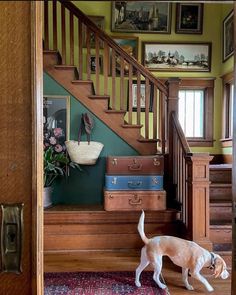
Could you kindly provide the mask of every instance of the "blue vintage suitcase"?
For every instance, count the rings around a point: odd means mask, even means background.
[[[105,189],[108,190],[163,190],[163,176],[150,175],[125,175],[127,176],[119,175],[105,175]]]

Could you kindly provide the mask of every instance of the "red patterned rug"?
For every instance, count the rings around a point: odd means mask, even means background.
[[[44,295],[166,295],[165,291],[158,288],[152,278],[153,272],[142,272],[140,281],[143,285],[139,288],[136,287],[134,282],[135,278],[134,272],[107,272],[103,273],[85,272],[81,272],[75,273],[45,273],[45,280]]]

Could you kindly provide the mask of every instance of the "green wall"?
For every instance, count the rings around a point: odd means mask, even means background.
[[[214,105],[214,137],[215,141],[213,147],[202,148],[198,147],[192,148],[193,151],[198,152],[208,152],[213,154],[222,153],[222,149],[220,141],[221,137],[222,103],[222,82],[220,76],[233,70],[233,57],[228,60],[224,63],[222,61],[222,22],[225,17],[234,6],[231,4],[204,3],[203,33],[202,35],[192,34],[175,34],[175,18],[176,4],[172,2],[172,17],[171,34],[147,34],[143,33],[139,34],[131,33],[121,33],[111,32],[111,1],[74,1],[72,2],[85,13],[89,15],[96,15],[105,16],[105,30],[109,35],[124,36],[122,35],[131,36],[135,36],[139,37],[139,61],[141,61],[141,54],[142,56],[141,47],[142,41],[179,42],[212,42],[212,59],[211,72],[192,73],[186,72],[153,72],[153,74],[159,77],[212,77],[216,78],[215,82]]]
[[[82,172],[70,168],[70,176],[66,179],[58,179],[53,192],[53,203],[55,204],[59,203],[70,204],[103,204],[103,192],[106,158],[109,155],[137,155],[137,152],[112,131],[103,123],[93,115],[94,121],[94,127],[91,138],[92,140],[102,142],[104,146],[103,150],[96,164],[97,165],[89,166],[81,165]],[[89,111],[67,91],[48,75],[44,72],[44,95],[61,95],[70,96],[70,139],[77,140],[78,128],[78,123],[82,113]],[[83,135],[81,140],[86,140],[85,134]]]

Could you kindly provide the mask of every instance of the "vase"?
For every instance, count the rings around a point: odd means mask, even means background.
[[[52,191],[53,191],[52,187],[44,187],[43,194],[43,204],[44,208],[48,208],[52,206]]]

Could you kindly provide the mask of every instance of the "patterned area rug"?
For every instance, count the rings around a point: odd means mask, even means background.
[[[166,295],[165,291],[158,288],[152,278],[152,272],[143,272],[141,275],[141,282],[142,286],[138,288],[134,285],[135,276],[134,272],[107,272],[103,273],[85,272],[80,272],[76,273],[45,273],[45,280],[44,295]]]

